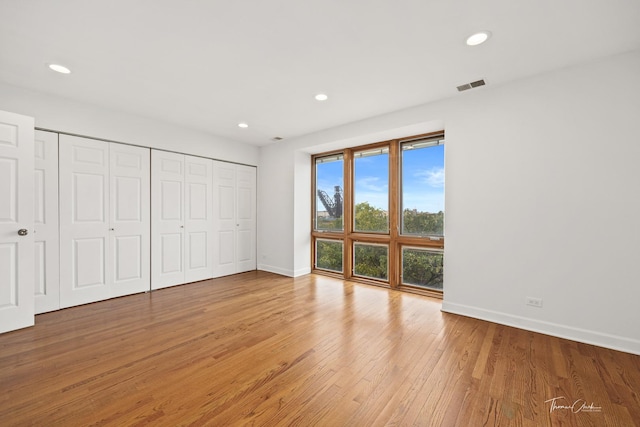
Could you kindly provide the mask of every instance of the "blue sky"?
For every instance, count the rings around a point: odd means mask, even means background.
[[[444,211],[444,145],[403,151],[403,178],[404,208],[416,209],[420,211],[433,212]],[[356,204],[365,201],[378,208],[388,211],[388,154],[356,158],[355,190]],[[334,193],[333,185],[339,185],[343,188],[343,161],[318,164],[317,187],[323,190],[332,197]],[[325,209],[319,205],[321,211]]]
[[[404,197],[403,204],[403,208],[416,209],[427,212],[435,212],[444,211],[444,145],[442,145],[403,151],[403,185],[403,191]]]

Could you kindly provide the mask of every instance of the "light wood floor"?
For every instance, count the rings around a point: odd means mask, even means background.
[[[35,327],[0,335],[0,426],[170,425],[351,426],[413,425],[422,426],[640,426],[640,357],[441,312],[439,300],[313,275],[293,279],[262,272],[254,272],[156,291],[39,315]],[[600,412],[573,411],[563,408],[552,410],[548,399],[563,396],[555,405],[581,407],[583,403],[601,408]]]

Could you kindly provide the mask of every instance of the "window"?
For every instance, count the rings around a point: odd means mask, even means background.
[[[444,134],[439,132],[377,143],[314,156],[313,190],[314,194],[312,243],[314,271],[341,276],[345,278],[409,291],[439,296],[443,288],[443,259],[445,214],[444,205]]]
[[[407,142],[402,144],[402,175],[401,179],[402,191],[402,234],[422,236],[443,236],[444,228],[444,146],[441,139],[427,141]]]
[[[315,266],[316,268],[341,273],[343,272],[343,242],[338,240],[316,239],[316,261]]]
[[[408,247],[402,247],[402,284],[442,290],[443,286],[443,254],[441,250],[435,249],[428,249]]]
[[[388,246],[377,244],[370,244],[354,243],[354,259],[353,263],[354,267],[353,271],[355,276],[361,276],[375,279],[388,280]]]
[[[343,185],[343,156],[339,153],[338,155],[316,158],[315,176],[316,196],[314,230],[338,231],[343,230],[343,196],[342,191]]]
[[[389,225],[388,210],[389,204],[389,150],[387,146],[381,148],[355,152],[354,156],[354,230],[360,232],[374,232],[389,233]]]

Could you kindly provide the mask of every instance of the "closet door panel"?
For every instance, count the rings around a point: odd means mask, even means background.
[[[164,233],[160,236],[161,254],[161,275],[166,276],[172,274],[183,276],[183,262],[182,243],[183,237],[182,233]],[[179,284],[183,281],[177,281],[171,284]]]
[[[33,191],[34,181],[34,123],[33,118],[7,112],[0,111],[0,333],[34,325],[34,289],[33,284],[34,240],[33,236],[34,218]]]
[[[73,274],[73,283],[74,289],[89,288],[96,286],[107,286],[106,269],[106,239],[103,237],[92,237],[90,238],[75,238],[72,240],[73,244],[72,258]],[[109,292],[95,299],[87,299],[82,302],[89,302],[110,297]]]
[[[120,292],[114,292],[114,296],[130,294],[150,290],[143,282],[141,286],[134,286],[136,282],[140,282],[145,272],[143,257],[148,253],[148,249],[142,243],[142,239],[140,235],[112,236],[112,246],[114,253],[114,285],[121,284],[125,282],[130,282],[128,286]]]
[[[113,143],[110,146],[110,178],[111,186],[110,209],[111,214],[110,243],[112,254],[113,285],[112,290],[112,297],[142,292],[150,290],[150,149]]]
[[[151,166],[152,170],[151,191],[152,215],[151,213],[152,235],[151,255],[152,259],[152,289],[158,289],[179,284],[185,283],[184,252],[184,155],[155,150],[151,150]]]
[[[208,279],[213,277],[213,259],[212,255],[213,235],[212,210],[212,197],[211,193],[213,160],[190,156],[185,156],[185,264],[185,282],[190,282]]]
[[[256,239],[256,168],[242,165],[236,165],[237,187],[237,250],[236,254],[237,260],[237,272],[251,271],[256,269],[256,247],[255,243]]]
[[[111,282],[109,238],[109,143],[65,135],[59,137],[60,229],[60,307],[68,307],[109,298],[111,294],[109,286]]]
[[[207,232],[198,232],[188,231],[186,237],[188,242],[186,251],[189,255],[187,259],[188,260],[187,271],[192,274],[197,270],[206,269],[208,265],[207,255],[210,251],[207,250]],[[187,282],[192,281],[205,279],[210,277],[194,278],[187,279]]]
[[[236,213],[236,172],[235,165],[219,161],[214,161],[214,175],[213,204],[215,236],[215,242],[213,254],[214,264],[214,273],[215,277],[219,277],[236,273],[236,236],[237,232]]]
[[[58,133],[36,131],[34,150],[35,154],[34,189],[35,214],[34,219],[35,259],[35,313],[37,314],[60,309],[59,288],[59,232],[58,209]]]

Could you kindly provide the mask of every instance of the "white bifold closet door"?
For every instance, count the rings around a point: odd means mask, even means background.
[[[110,250],[112,257],[112,297],[126,295],[150,290],[150,149],[121,144],[111,143],[110,148]]]
[[[214,161],[214,224],[216,239],[216,244],[214,248],[214,272],[216,277],[239,273],[256,269],[256,168],[218,161]]]
[[[213,241],[212,196],[212,172],[213,160],[189,156],[185,156],[185,200],[184,205],[185,211],[185,235],[185,283],[213,278],[213,261],[212,257]]]
[[[210,278],[213,276],[212,255],[213,233],[211,187],[212,183],[212,160],[208,159],[157,150],[152,151],[152,290]]]
[[[34,325],[34,241],[33,237],[34,217],[33,192],[34,176],[34,121],[31,117],[0,111],[0,333]]]
[[[35,274],[34,280],[35,302],[35,314],[52,311],[60,308],[59,289],[59,232],[58,209],[58,134],[52,132],[36,131],[35,135],[34,206]]]
[[[59,143],[60,229],[60,307],[67,307],[150,290],[149,259],[150,235],[149,194],[149,149],[65,135],[61,135]]]
[[[178,284],[184,283],[184,202],[184,155],[153,150],[151,151],[152,166],[152,289],[157,289]]]
[[[236,252],[237,268],[238,272],[252,271],[256,269],[256,168],[250,166],[236,165],[236,204],[237,236],[237,248]]]

